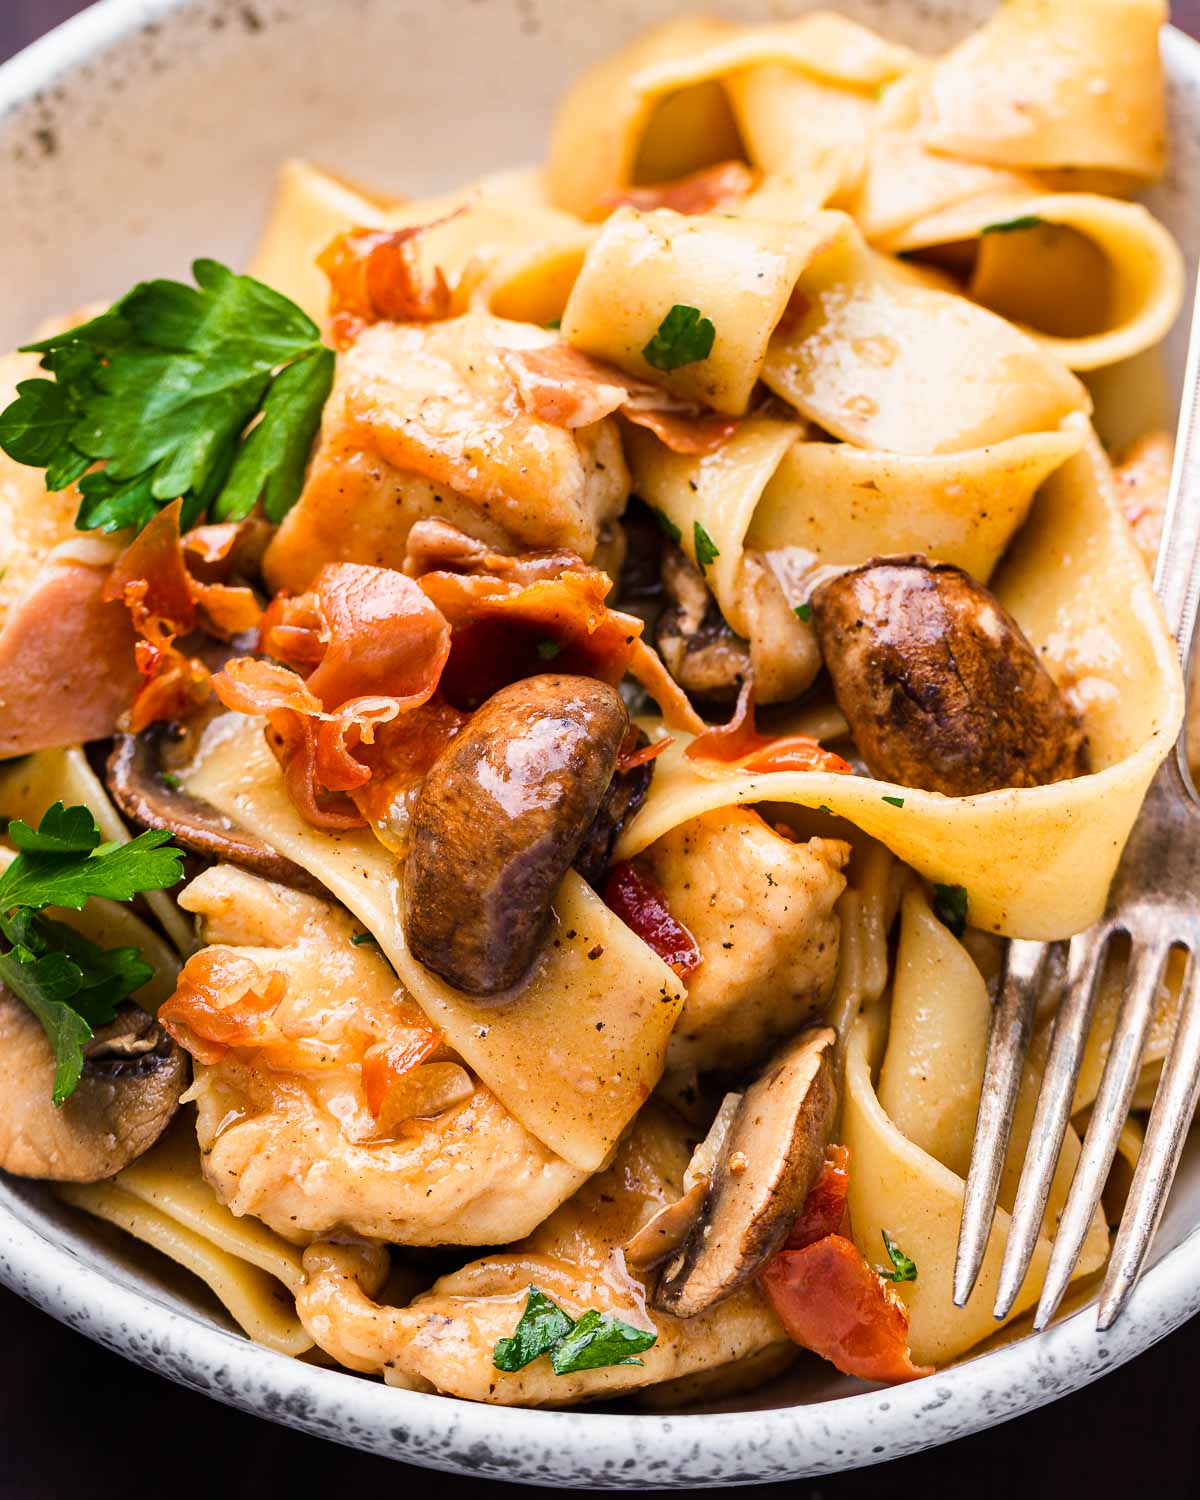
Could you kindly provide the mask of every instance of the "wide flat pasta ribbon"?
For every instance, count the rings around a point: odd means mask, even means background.
[[[706,811],[736,803],[793,802],[811,808],[825,806],[869,833],[930,881],[966,886],[972,925],[1012,936],[1059,939],[1099,919],[1116,864],[1152,776],[1173,743],[1182,718],[1183,689],[1174,648],[1117,502],[1107,458],[1090,432],[1086,445],[1045,484],[1007,560],[992,581],[998,599],[1013,613],[1053,675],[1071,693],[1085,720],[1094,772],[1047,786],[952,798],[861,777],[814,772],[757,774],[700,770],[683,755],[689,738],[682,732],[658,759],[649,798],[618,844],[617,858],[630,858],[671,828]]]
[[[423,967],[407,949],[400,916],[400,883],[395,860],[369,832],[327,833],[309,826],[293,806],[257,722],[232,714],[207,735],[196,763],[180,777],[187,791],[204,799],[317,877],[374,935],[407,989],[448,1043],[522,1124],[561,1157],[582,1170],[596,1171],[662,1075],[668,1038],[684,1000],[684,990],[671,969],[606,907],[579,876],[569,871],[554,902],[555,924],[532,976],[511,1000],[484,1002],[462,995]]]
[[[1153,179],[1163,170],[1166,146],[1165,95],[1159,52],[1159,31],[1168,16],[1165,0],[1006,0],[982,26],[936,64],[922,103],[920,136],[933,149],[958,157],[1019,169],[1076,168],[1099,170],[1137,181]]]
[[[878,86],[903,75],[917,61],[914,54],[844,17],[819,10],[789,22],[743,28],[709,17],[688,17],[665,23],[583,74],[568,93],[557,116],[546,170],[551,201],[585,218],[602,216],[610,200],[628,186],[670,180],[746,152],[753,164],[773,173],[790,175],[801,198],[816,207],[841,186],[854,161],[846,152],[872,111]]]
[[[1066,424],[1057,431],[1023,434],[985,447],[948,455],[916,456],[860,449],[851,444],[808,441],[803,425],[770,418],[749,418],[715,453],[705,456],[675,455],[644,433],[628,433],[625,444],[635,492],[677,526],[683,548],[694,561],[697,524],[711,540],[717,552],[705,575],[726,620],[737,633],[750,638],[754,623],[746,616],[742,560],[747,549],[780,556],[780,566],[798,591],[790,604],[803,602],[803,583],[823,567],[853,566],[879,554],[915,552],[960,566],[985,583],[1047,477],[1082,448],[1086,434],[1079,424]]]
[[[859,446],[904,453],[947,453],[994,443],[1020,434],[1055,429],[1067,414],[1090,407],[1086,391],[1064,365],[1018,328],[962,297],[928,285],[869,249],[849,217],[827,210],[798,223],[624,209],[610,216],[590,248],[563,315],[562,334],[570,344],[643,378],[656,378],[677,396],[707,404],[731,416],[743,415],[759,379],[805,416],[836,436]],[[716,329],[710,354],[664,373],[653,369],[642,353],[673,305],[694,306]]]
[[[202,1178],[191,1110],[182,1112],[163,1138],[148,1152],[110,1181],[92,1184],[60,1184],[55,1190],[65,1201],[111,1223],[171,1258],[205,1282],[248,1337],[284,1355],[299,1356],[314,1346],[297,1316],[289,1298],[305,1283],[300,1251],[251,1216],[235,1217]]]
[[[1041,1075],[1032,1063],[1025,1070],[995,1223],[977,1287],[965,1309],[953,1305],[952,1278],[968,1161],[986,1050],[990,1005],[982,976],[962,947],[933,916],[923,895],[913,890],[904,899],[900,949],[885,1043],[885,1014],[877,1006],[854,1022],[847,1049],[842,1138],[851,1155],[849,1206],[855,1241],[869,1258],[881,1250],[883,1229],[918,1266],[917,1280],[898,1287],[910,1314],[909,1342],[914,1362],[940,1365],[959,1356],[996,1330],[992,1309],[1013,1196],[1032,1121]],[[1048,1203],[1046,1223],[1053,1224],[1061,1210],[1080,1149],[1075,1131],[1069,1129]],[[1108,1256],[1108,1237],[1101,1211],[1096,1211],[1074,1276],[1095,1272]],[[1044,1278],[1050,1247],[1045,1234],[1039,1238],[1029,1274],[1007,1323],[1033,1304]]]

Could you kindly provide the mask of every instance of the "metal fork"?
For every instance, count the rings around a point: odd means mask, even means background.
[[[1186,726],[1156,775],[1118,867],[1104,916],[1097,925],[1069,940],[1065,981],[1013,1212],[993,1310],[1003,1319],[1016,1301],[1034,1253],[1071,1110],[1100,980],[1113,939],[1122,934],[1130,941],[1126,988],[1091,1119],[1054,1240],[1033,1326],[1040,1332],[1050,1321],[1064,1295],[1092,1221],[1131,1103],[1162,977],[1171,949],[1184,949],[1188,956],[1177,1021],[1099,1300],[1098,1327],[1103,1332],[1116,1321],[1138,1279],[1164,1209],[1200,1090],[1200,802],[1187,765]],[[1049,974],[1051,947],[1041,943],[1013,939],[1008,943],[989,1035],[988,1052],[964,1203],[954,1280],[954,1302],[965,1306],[977,1280],[990,1237],[1019,1085],[1031,1037],[1037,998]],[[1196,551],[1200,535],[1200,287],[1192,323],[1177,449],[1154,583],[1186,673],[1200,598]]]

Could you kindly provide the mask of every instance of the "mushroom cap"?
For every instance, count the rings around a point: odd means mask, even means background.
[[[173,746],[190,744],[191,737],[174,724],[156,724],[136,735],[117,734],[106,767],[106,784],[121,813],[138,825],[169,830],[179,845],[208,858],[236,864],[272,881],[316,894],[323,894],[322,886],[306,871],[202,799],[192,795],[165,778],[174,764],[188,761],[188,753],[171,754]]]
[[[824,1160],[836,1109],[832,1055],[837,1033],[826,1027],[802,1031],[774,1053],[759,1077],[746,1092],[730,1125],[704,1206],[685,1242],[665,1268],[652,1301],[657,1308],[685,1318],[705,1311],[745,1284],[783,1243]]]
[[[86,1050],[83,1073],[76,1091],[58,1108],[51,1097],[54,1066],[50,1044],[39,1022],[20,1000],[0,986],[0,1169],[21,1176],[70,1182],[94,1182],[111,1177],[147,1150],[158,1138],[175,1113],[190,1077],[187,1058],[154,1018],[132,1002],[124,1002],[112,1023],[98,1030]]]

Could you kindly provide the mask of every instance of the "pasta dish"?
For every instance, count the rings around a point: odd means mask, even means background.
[[[950,1284],[1003,940],[1065,938],[1095,922],[1144,794],[1183,722],[1184,683],[1150,583],[1172,460],[1158,350],[1182,303],[1181,251],[1137,197],[1167,163],[1159,0],[1009,0],[944,56],[922,56],[828,10],[758,26],[680,17],[595,65],[565,91],[541,167],[505,170],[421,201],[366,189],[304,160],[287,162],[248,273],[197,258],[191,281],[143,280],[111,304],[69,310],[4,361],[0,424],[0,1164],[163,1253],[203,1280],[249,1339],[407,1389],[506,1405],[558,1406],[628,1395],[670,1409],[755,1388],[814,1355],[860,1381],[915,1380],[998,1335],[991,1304],[1054,1015],[1051,992],[1025,1069],[996,1222],[976,1294],[956,1308]],[[1172,956],[1121,1146],[1075,1273],[1081,1299],[1104,1267],[1178,1005],[1183,958]],[[1027,1326],[1113,1035],[1123,975],[1107,972],[1037,1251],[1005,1334]]]

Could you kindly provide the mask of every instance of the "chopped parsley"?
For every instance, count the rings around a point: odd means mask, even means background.
[[[161,770],[158,774],[158,779],[167,787],[172,790],[177,791],[181,790],[182,786],[182,782],[176,774]]]
[[[890,1271],[876,1266],[879,1275],[895,1283],[915,1282],[918,1274],[916,1263],[904,1253],[891,1237],[887,1230],[881,1230],[882,1238],[891,1266]]]
[[[97,1028],[113,1020],[118,1006],[152,977],[152,969],[132,946],[105,950],[70,927],[44,915],[47,905],[81,909],[92,895],[127,901],[140,892],[162,889],[177,882],[182,876],[182,851],[162,847],[171,837],[165,830],[149,830],[126,844],[101,844],[99,828],[86,806],[64,807],[60,801],[47,810],[36,830],[18,818],[9,823],[8,836],[19,852],[0,877],[0,934],[9,947],[0,954],[0,981],[37,1017],[51,1044],[55,1065],[52,1098],[58,1107],[74,1092],[82,1074],[85,1048]]]
[[[1012,233],[1033,229],[1042,226],[1045,221],[1037,215],[1027,215],[986,225],[980,231],[981,235]]]
[[[702,316],[698,308],[676,303],[661,321],[655,334],[642,350],[643,357],[653,368],[666,372],[706,359],[711,352],[715,338],[715,327],[710,320]]]
[[[812,614],[812,608],[811,603],[805,602],[794,607],[794,613],[801,621],[806,622],[810,621]]]
[[[543,661],[550,661],[556,658],[561,652],[563,648],[561,643],[548,639],[537,642],[537,655]]]
[[[289,299],[250,277],[237,275],[213,260],[200,259],[192,267],[197,286],[161,279],[138,284],[99,318],[23,348],[40,354],[51,379],[30,379],[17,386],[17,399],[0,414],[0,448],[17,462],[45,470],[46,487],[55,492],[78,482],[81,497],[75,527],[108,531],[146,525],[162,506],[182,496],[185,529],[207,514],[214,520],[242,520],[261,499],[268,520],[279,522],[299,497],[306,463],[333,380],[334,353],[321,342],[318,327]]]
[[[828,805],[823,803],[818,805],[818,811],[827,814],[833,815],[833,809]]]
[[[379,946],[378,940],[375,935],[369,932],[351,934],[350,941],[353,946]]]
[[[557,330],[561,329],[561,318],[556,318],[548,321],[544,326],[549,330]]]
[[[965,886],[959,885],[934,884],[933,912],[956,938],[961,938],[967,925],[968,907],[968,894]]]
[[[652,507],[652,512],[660,528],[669,540],[677,544],[681,541],[681,532],[679,527],[664,510],[658,507]]]
[[[903,808],[905,804],[905,798],[891,795],[883,795],[882,800],[888,804],[899,808]]]
[[[695,521],[693,527],[693,539],[696,562],[703,572],[720,556],[720,552],[705,529],[699,521]]]
[[[507,1372],[520,1370],[543,1355],[549,1354],[552,1367],[557,1375],[617,1365],[640,1365],[642,1361],[634,1357],[651,1347],[658,1339],[655,1332],[634,1327],[609,1314],[591,1308],[575,1321],[547,1295],[531,1284],[525,1308],[512,1336],[498,1341],[494,1347],[493,1362],[497,1369]]]

